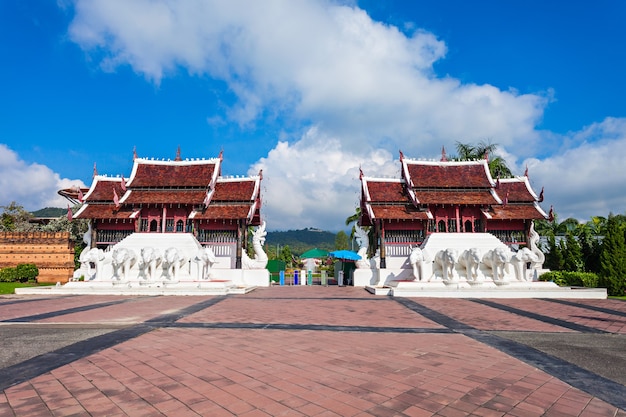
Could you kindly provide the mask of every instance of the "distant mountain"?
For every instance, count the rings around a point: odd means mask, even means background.
[[[57,218],[67,214],[67,209],[59,208],[47,207],[30,213],[37,218]]]
[[[266,241],[266,245],[273,246],[279,245],[281,247],[288,245],[292,253],[296,254],[300,254],[312,248],[317,248],[330,251],[334,250],[336,234],[334,233],[313,228],[305,228],[307,229],[283,231],[267,232]]]

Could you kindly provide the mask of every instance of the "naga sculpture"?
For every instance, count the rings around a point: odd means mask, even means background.
[[[136,261],[136,255],[134,251],[130,249],[126,248],[117,248],[112,251],[111,259],[113,270],[113,279],[120,281],[126,281],[127,279],[128,273]]]
[[[479,274],[478,276],[480,261],[481,263],[481,254],[479,248],[471,248],[462,252],[459,258],[459,264],[465,268],[466,272],[466,277],[468,282],[479,282]]]
[[[452,248],[448,248],[440,251],[436,254],[434,262],[442,269],[442,276],[444,281],[455,281],[455,276],[454,272],[455,270],[455,264],[457,263],[459,255],[457,250]]]
[[[266,224],[264,221],[254,232],[252,242],[255,253],[254,258],[250,258],[244,251],[242,257],[242,269],[263,269],[266,267],[268,260],[267,254],[263,251],[263,245],[265,241],[266,231]]]
[[[496,248],[488,251],[483,257],[483,262],[487,267],[491,269],[492,273],[492,277],[494,281],[503,281],[506,272],[508,272],[508,265],[511,256],[510,252],[506,249],[501,247]]]
[[[537,243],[540,237],[534,228],[534,223],[531,223],[531,226],[529,236],[529,244],[530,248],[522,248],[512,257],[511,261],[515,268],[515,274],[518,281],[532,281],[534,273],[528,274],[527,271],[527,265],[530,264],[530,270],[534,272],[542,268],[545,256],[541,250],[537,247]]]
[[[369,245],[369,237],[367,232],[359,226],[356,226],[355,231],[355,237],[357,242],[359,246],[358,254],[361,258],[355,262],[356,268],[370,268],[370,263],[367,258],[367,256]]]
[[[193,260],[197,262],[201,265],[198,269],[198,279],[207,279],[211,277],[211,270],[212,266],[217,260],[217,259],[213,251],[210,247],[204,247],[198,251]]]

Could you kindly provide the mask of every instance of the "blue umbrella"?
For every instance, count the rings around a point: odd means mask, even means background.
[[[360,255],[352,251],[346,250],[338,250],[336,251],[330,252],[329,255],[336,258],[344,260],[350,260],[354,261],[362,259]]]

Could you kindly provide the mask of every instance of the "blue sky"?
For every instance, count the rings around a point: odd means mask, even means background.
[[[518,1],[267,1],[150,1],[146,0],[34,1],[3,0],[0,7],[0,206],[15,201],[30,210],[67,204],[55,192],[71,185],[90,185],[94,162],[100,174],[130,176],[133,146],[140,157],[173,158],[179,145],[184,158],[214,157],[224,150],[224,175],[249,175],[264,170],[263,214],[273,231],[314,227],[338,231],[359,202],[359,166],[367,176],[398,176],[398,151],[412,158],[438,158],[442,145],[453,155],[456,142],[471,143],[489,141],[500,145],[500,153],[519,176],[528,165],[532,185],[538,191],[545,186],[544,211],[553,206],[560,219],[572,217],[585,221],[594,215],[626,213],[626,81],[626,24],[626,4],[620,1],[572,2]]]

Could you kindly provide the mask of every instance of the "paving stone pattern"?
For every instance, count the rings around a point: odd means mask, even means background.
[[[610,338],[610,346],[624,346],[610,351],[616,364],[626,363],[626,303],[615,300],[471,300],[418,298],[404,299],[374,296],[359,288],[330,286],[275,287],[240,295],[208,297],[134,297],[88,296],[51,297],[13,296],[0,297],[0,349],[17,349],[36,340],[38,345],[28,347],[33,353],[15,360],[0,361],[0,416],[505,416],[626,416],[626,387],[601,367],[587,366],[541,351],[553,339],[576,335],[579,347]],[[53,336],[62,328],[68,342],[59,344]],[[541,342],[531,342],[532,336],[541,336]],[[46,343],[46,330],[51,343]]]

